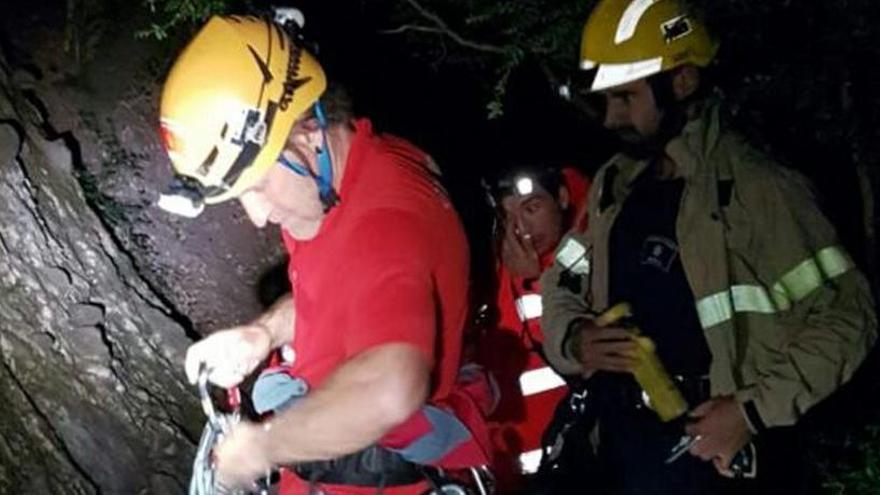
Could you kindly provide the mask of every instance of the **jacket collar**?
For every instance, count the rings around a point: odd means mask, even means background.
[[[681,177],[688,178],[702,172],[699,168],[700,164],[705,162],[717,146],[722,132],[721,104],[716,98],[710,98],[696,104],[699,116],[686,124],[680,135],[670,141],[666,147],[666,153],[677,165],[676,175]]]

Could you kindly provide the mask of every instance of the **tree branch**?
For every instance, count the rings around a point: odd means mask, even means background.
[[[380,34],[400,34],[409,31],[426,32],[428,33],[443,34],[446,32],[438,28],[426,26],[411,24],[406,24],[393,29],[383,30],[379,31]]]
[[[427,32],[446,35],[458,44],[467,48],[490,53],[503,54],[508,51],[503,47],[474,41],[465,38],[453,30],[437,15],[429,11],[415,0],[406,0],[420,15],[436,26],[436,27],[423,26],[411,24],[401,26],[397,28],[381,32],[385,34],[396,34],[408,31],[412,31]]]

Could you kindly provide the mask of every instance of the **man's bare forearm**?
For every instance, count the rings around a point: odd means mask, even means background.
[[[264,313],[253,322],[253,325],[259,327],[267,333],[271,342],[270,347],[274,349],[291,342],[294,336],[295,310],[292,296],[289,292],[280,298]]]
[[[420,351],[408,344],[387,344],[364,352],[349,361],[335,372],[319,387],[300,402],[268,422],[264,428],[266,455],[272,465],[286,465],[298,462],[329,459],[352,453],[372,445],[393,428],[407,419],[425,403],[429,388],[430,364]]]

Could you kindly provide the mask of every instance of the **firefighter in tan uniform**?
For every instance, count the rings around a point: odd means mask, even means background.
[[[542,279],[545,352],[558,370],[590,377],[591,404],[597,411],[598,458],[604,475],[597,493],[704,494],[778,491],[783,481],[786,493],[802,493],[807,487],[794,427],[806,412],[849,379],[867,354],[876,338],[876,318],[868,284],[843,248],[801,176],[778,166],[728,129],[701,76],[718,48],[699,21],[676,0],[601,0],[583,31],[580,65],[586,80],[583,93],[603,104],[605,126],[620,136],[623,150],[597,173],[589,197],[590,230],[562,241],[553,266]],[[651,410],[631,374],[635,347],[627,328],[595,325],[596,316],[621,301],[633,306],[633,322],[656,343],[657,354],[689,404],[690,412],[679,420],[663,424]],[[756,453],[747,473],[731,469],[737,455],[747,451]],[[667,463],[684,433],[689,453]],[[730,480],[735,473],[752,479]]]

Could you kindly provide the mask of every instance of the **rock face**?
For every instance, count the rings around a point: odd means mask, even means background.
[[[0,64],[0,291],[0,463],[0,493],[167,493],[183,491],[194,440],[201,418],[190,387],[183,380],[179,363],[190,339],[170,308],[153,293],[87,203],[83,192],[71,171],[70,154],[63,140],[49,141],[41,132],[42,123],[11,83],[9,67]]]
[[[264,283],[262,295],[255,289],[270,268],[284,262],[276,232],[256,233],[235,204],[214,208],[196,222],[173,218],[152,205],[171,172],[155,131],[159,69],[149,63],[172,58],[134,40],[130,26],[107,26],[96,40],[104,57],[100,63],[81,62],[76,75],[69,72],[50,15],[14,13],[0,21],[0,216],[0,494],[153,494],[184,493],[196,444],[204,419],[192,387],[185,383],[182,366],[184,351],[200,334],[253,317],[285,283]]]
[[[78,2],[71,2],[85,10],[79,15],[89,19],[79,31],[89,39],[80,50],[72,50],[63,36],[69,26],[61,11],[43,3],[17,3],[9,6],[8,15],[0,16],[0,47],[14,71],[13,83],[27,100],[26,106],[45,135],[65,138],[46,148],[47,158],[58,166],[70,168],[80,184],[88,204],[98,212],[104,226],[124,251],[130,254],[136,269],[160,297],[187,317],[196,333],[204,333],[252,318],[272,296],[258,293],[256,288],[269,270],[284,263],[284,255],[277,230],[259,231],[252,227],[240,207],[232,202],[210,208],[196,221],[175,217],[154,207],[159,194],[171,180],[171,167],[158,135],[158,114],[160,86],[177,51],[186,40],[187,33],[166,42],[136,39],[135,34],[150,23],[137,2],[94,1]]]

